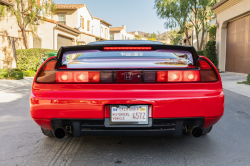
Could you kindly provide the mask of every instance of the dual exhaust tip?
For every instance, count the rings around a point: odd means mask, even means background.
[[[190,135],[195,137],[199,137],[203,134],[203,130],[202,128],[197,126],[194,126],[188,129],[189,136]],[[56,129],[55,129],[54,133],[55,137],[60,139],[64,138],[64,137],[69,135],[70,134],[66,129],[62,128],[58,128]]]

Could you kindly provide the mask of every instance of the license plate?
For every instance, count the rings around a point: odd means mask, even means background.
[[[111,124],[148,124],[148,105],[133,105],[129,106],[125,105],[112,105],[110,111],[110,119]]]

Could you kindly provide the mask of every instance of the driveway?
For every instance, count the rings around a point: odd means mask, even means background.
[[[250,165],[250,132],[249,128],[250,124],[250,98],[245,95],[233,92],[237,90],[232,86],[234,79],[234,75],[230,77],[231,72],[222,74],[225,97],[225,113],[223,117],[214,127],[212,131],[208,135],[196,138],[186,135],[182,137],[109,137],[86,136],[81,138],[75,138],[71,136],[63,139],[47,138],[41,133],[40,129],[30,117],[29,108],[29,97],[31,85],[30,83],[21,86],[9,88],[0,92],[0,165],[82,165],[122,165],[169,165],[173,166],[178,165],[192,166],[196,165],[231,166],[243,166]],[[249,91],[250,86],[245,89]],[[238,78],[244,78],[243,76]]]

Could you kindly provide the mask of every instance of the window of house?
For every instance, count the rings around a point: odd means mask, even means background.
[[[88,19],[87,24],[87,31],[90,31],[90,21]]]
[[[83,30],[84,28],[84,18],[80,17],[80,26]]]
[[[103,34],[103,27],[101,27],[101,30]]]
[[[105,38],[109,37],[108,36],[108,29],[106,27],[105,32]]]
[[[114,34],[112,32],[110,35],[110,40],[114,40]]]
[[[63,23],[61,24],[66,24],[66,16],[61,14],[59,15],[58,16],[58,22]]]

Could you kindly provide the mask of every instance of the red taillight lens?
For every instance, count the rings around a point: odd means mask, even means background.
[[[183,81],[183,71],[168,71],[168,82],[179,82]]]
[[[169,71],[157,71],[157,82],[195,82],[200,81],[200,75],[199,71],[193,70],[195,71],[182,71],[173,70]]]
[[[152,47],[103,47],[104,50],[109,51],[126,50],[152,50]]]
[[[57,62],[57,60],[55,59],[51,60],[49,60],[45,65],[42,70],[37,77],[37,80],[35,80],[39,83],[54,83],[55,81],[56,75],[55,66]]]
[[[157,74],[157,82],[167,82],[168,80],[168,71],[158,71]]]
[[[186,82],[195,82],[200,81],[200,72],[198,71],[184,71],[183,77],[183,81]]]
[[[198,62],[200,65],[201,69],[212,69],[210,65],[204,60],[199,60]]]
[[[98,71],[67,71],[61,72],[61,71],[56,73],[56,82],[63,83],[86,83],[91,82],[89,83],[96,82],[100,82],[100,72]]]
[[[208,61],[210,60],[206,60],[202,58],[200,58],[197,62],[198,66],[200,69],[200,80],[203,82],[213,82],[218,81],[218,77],[215,71],[209,63]]]

